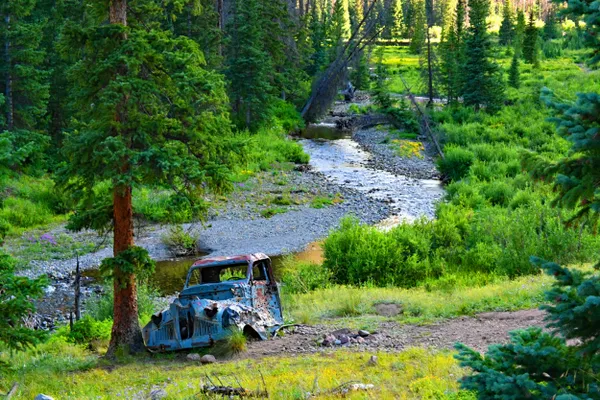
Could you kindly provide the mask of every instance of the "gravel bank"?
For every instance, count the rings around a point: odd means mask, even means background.
[[[371,165],[374,168],[384,170],[396,174],[418,179],[439,179],[440,176],[430,150],[426,150],[421,158],[414,157],[408,158],[399,157],[395,149],[389,144],[390,140],[395,138],[386,130],[381,130],[374,128],[359,130],[352,134],[352,138],[361,145],[361,147],[372,154]],[[426,149],[429,147],[425,144]]]

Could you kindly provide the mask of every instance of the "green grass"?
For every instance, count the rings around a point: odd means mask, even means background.
[[[270,207],[260,211],[260,215],[264,218],[270,218],[278,214],[282,214],[287,212],[288,210],[287,208],[281,207]]]
[[[475,399],[468,393],[459,391],[457,380],[464,373],[453,357],[453,353],[414,348],[397,353],[372,353],[378,357],[377,365],[368,365],[370,353],[359,353],[343,350],[300,357],[284,356],[253,360],[241,360],[203,366],[185,360],[184,355],[175,354],[152,356],[129,357],[116,364],[111,364],[78,346],[58,342],[16,355],[13,360],[15,368],[7,374],[0,377],[0,392],[6,392],[16,380],[20,385],[15,399],[31,399],[41,392],[56,398],[99,399],[132,398],[139,392],[144,399],[154,387],[164,388],[168,399],[196,398],[200,383],[217,376],[226,384],[256,390],[262,382],[261,374],[271,398],[282,399],[305,399],[305,393],[319,391],[319,399],[335,399],[341,396],[330,392],[349,381],[375,385],[369,392],[351,392],[343,398],[355,399],[378,398],[414,399]]]
[[[400,305],[403,312],[395,318],[398,322],[409,323],[429,323],[437,320],[492,311],[510,311],[535,308],[544,303],[544,292],[552,284],[553,278],[543,275],[536,275],[513,280],[480,276],[481,284],[475,286],[467,280],[473,278],[456,276],[448,277],[444,280],[434,280],[420,287],[407,289],[395,288],[356,287],[337,285],[300,294],[289,294],[284,291],[283,297],[285,309],[291,319],[300,321],[307,320],[306,314],[311,314],[310,322],[326,322],[339,325],[359,327],[365,320],[380,321],[389,318],[377,315],[374,306],[379,303],[395,303]],[[336,317],[352,317],[341,321]]]
[[[318,196],[314,197],[311,201],[311,207],[314,208],[318,209],[337,204],[343,202],[341,195],[337,194],[333,196]]]

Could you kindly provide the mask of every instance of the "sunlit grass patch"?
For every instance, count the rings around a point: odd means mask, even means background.
[[[488,278],[493,281],[484,285],[470,286],[466,279],[459,278],[445,286],[441,281],[433,281],[420,287],[407,289],[395,288],[356,287],[338,285],[302,294],[291,295],[284,292],[284,306],[288,314],[300,320],[305,319],[304,313],[308,308],[313,313],[313,317],[322,321],[336,317],[363,316],[376,315],[375,305],[379,303],[397,303],[401,310],[396,319],[402,322],[413,323],[431,322],[440,319],[491,311],[508,311],[535,308],[544,302],[544,292],[552,282],[552,278],[545,275],[537,275],[510,280],[503,278]],[[344,320],[355,325],[363,322]],[[451,282],[448,277],[445,282]]]
[[[451,352],[440,352],[419,348],[412,348],[399,353],[360,353],[342,350],[335,352],[291,357],[287,356],[240,360],[204,366],[186,361],[183,356],[142,356],[138,358],[130,358],[126,364],[111,365],[73,346],[67,348],[63,346],[60,350],[62,354],[45,349],[43,358],[31,352],[22,355],[14,371],[0,379],[0,391],[16,380],[21,384],[16,399],[31,399],[41,392],[58,398],[98,399],[131,398],[138,394],[145,399],[151,390],[157,387],[164,388],[168,399],[190,398],[199,392],[200,383],[219,379],[224,383],[255,390],[264,385],[273,399],[292,399],[305,398],[307,392],[320,393],[319,398],[327,399],[339,398],[339,394],[333,394],[334,389],[349,381],[375,385],[372,390],[351,392],[344,398],[355,399],[375,398],[388,399],[445,399],[454,398],[459,392],[457,380],[464,372],[458,366]],[[377,363],[371,366],[368,362],[372,354],[377,356]],[[468,393],[460,392],[461,398],[465,398]],[[65,362],[70,356],[71,364]]]

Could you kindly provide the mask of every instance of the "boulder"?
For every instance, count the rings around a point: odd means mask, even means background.
[[[365,330],[359,330],[358,333],[359,336],[365,338],[363,337],[368,337],[370,334],[371,333]]]
[[[167,392],[163,389],[155,389],[151,391],[149,395],[150,400],[160,400],[166,397],[167,397]]]
[[[54,400],[54,398],[50,396],[43,394],[37,394],[39,395],[35,396],[34,400]]]
[[[378,357],[376,356],[371,356],[368,362],[369,365],[377,365],[378,363]]]
[[[191,353],[186,356],[186,357],[188,361],[199,362],[201,361],[201,357],[199,354],[195,353]]]
[[[216,363],[217,361],[215,357],[215,356],[208,354],[201,357],[200,362],[203,364],[209,364]]]

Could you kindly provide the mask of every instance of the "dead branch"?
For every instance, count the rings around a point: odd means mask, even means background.
[[[445,156],[434,134],[429,122],[429,118],[427,114],[423,112],[411,91],[408,85],[401,74],[399,74],[400,78],[408,93],[408,97],[420,116],[423,127],[423,130],[427,133],[431,140],[434,144],[441,158],[445,160]]]

